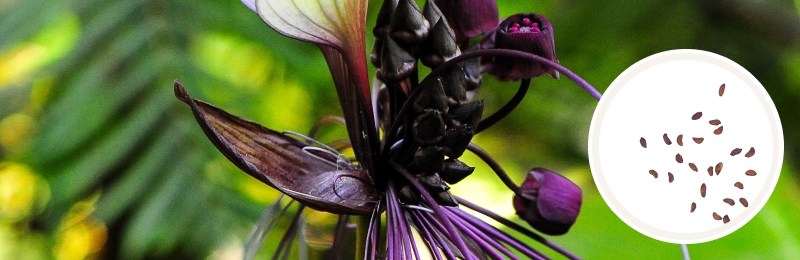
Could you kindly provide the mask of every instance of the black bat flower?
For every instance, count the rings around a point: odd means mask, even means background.
[[[377,39],[369,60],[377,67],[374,90],[369,85],[365,39],[367,0],[242,0],[275,30],[289,37],[317,44],[325,57],[335,84],[344,116],[341,120],[347,127],[349,138],[343,146],[325,145],[308,136],[290,132],[277,132],[192,98],[178,81],[174,83],[175,95],[190,106],[197,121],[212,143],[240,169],[298,202],[301,209],[308,208],[340,215],[328,259],[340,258],[351,216],[360,216],[359,255],[366,259],[457,259],[547,258],[531,246],[461,210],[460,206],[468,207],[536,240],[570,258],[578,258],[526,228],[451,194],[448,187],[468,177],[475,169],[458,159],[468,150],[484,160],[516,195],[513,202],[519,216],[539,231],[549,234],[565,234],[577,218],[582,200],[580,187],[560,175],[543,169],[534,169],[520,188],[486,152],[471,142],[473,136],[486,129],[512,111],[527,92],[531,76],[560,73],[575,81],[596,97],[601,97],[590,85],[557,63],[552,38],[552,28],[541,15],[514,16],[515,25],[504,22],[499,29],[485,26],[487,22],[497,24],[494,1],[471,1],[494,13],[470,17],[467,6],[449,0],[447,13],[429,0],[422,11],[413,0],[384,0],[374,32]],[[522,79],[520,90],[510,102],[491,116],[483,118],[483,101],[471,98],[480,85],[483,71],[496,71],[503,68],[515,71],[512,77],[502,79]],[[484,44],[487,48],[467,45],[470,41],[456,42],[456,38],[470,37],[488,32],[487,40],[501,32],[497,44]],[[279,244],[275,257],[287,256],[297,228],[290,228]],[[543,27],[548,34],[504,39],[502,34],[516,33],[521,28],[536,34]],[[419,81],[418,61],[432,68],[432,72]],[[340,153],[342,147],[352,147],[355,157],[352,161]],[[423,255],[419,247],[426,247],[430,255]],[[513,58],[510,62],[490,57]],[[381,234],[385,215],[386,234]],[[296,216],[291,226],[299,225]],[[466,21],[473,18],[482,22]]]

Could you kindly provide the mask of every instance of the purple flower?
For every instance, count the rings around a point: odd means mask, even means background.
[[[553,33],[553,29],[550,23],[544,16],[537,14],[517,14],[507,18],[489,35],[482,42],[482,48],[509,49],[523,51],[540,56],[557,63]],[[493,60],[488,60],[491,64],[492,68],[490,73],[502,80],[514,80],[537,77],[545,73],[550,75],[555,78],[559,77],[559,73],[551,67],[531,60],[508,56],[497,56]]]
[[[529,172],[526,179],[520,187],[520,192],[513,197],[514,207],[519,217],[527,222],[538,231],[551,235],[561,235],[566,233],[575,222],[579,214],[582,201],[582,191],[578,186],[568,179],[552,171],[542,168],[535,168]]]

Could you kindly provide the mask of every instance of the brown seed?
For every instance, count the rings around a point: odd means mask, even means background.
[[[749,176],[755,176],[757,174],[756,171],[755,171],[751,169],[752,170],[747,170],[745,174]]]
[[[657,178],[658,177],[658,173],[654,170],[650,170],[649,173],[655,178]]]
[[[713,212],[712,217],[716,220],[722,220],[722,217],[715,212]]]
[[[744,198],[740,198],[739,200],[740,204],[741,204],[745,207],[748,207],[749,205],[748,201]]]
[[[723,163],[722,162],[718,162],[720,163],[716,164],[715,168],[715,172],[718,176],[721,171],[723,167]]]
[[[683,146],[683,140],[682,142],[683,137],[682,139],[683,135],[681,133],[677,138],[677,142],[679,146]]]
[[[725,224],[729,222],[730,220],[731,219],[727,216],[729,215],[725,215],[722,220],[723,220],[724,225]]]
[[[645,138],[641,137],[640,140],[640,144],[643,148],[647,148],[647,146]]]
[[[740,190],[743,189],[743,184],[741,182],[737,182],[733,185],[736,187],[740,189]]]
[[[692,120],[697,120],[701,118],[702,116],[702,112],[696,112],[694,115],[693,113]]]
[[[694,201],[691,205],[690,213],[695,211],[696,207],[696,203]]]
[[[704,138],[700,137],[694,137],[691,139],[693,139],[695,143],[700,144],[704,141]]]
[[[683,163],[683,158],[679,153],[677,154],[676,154],[675,158],[678,163]]]
[[[723,96],[725,89],[725,84],[722,84],[719,88],[718,93],[720,97]]]
[[[694,171],[697,172],[698,170],[695,164],[691,163],[689,163],[689,167]]]
[[[668,172],[668,179],[669,183],[672,183],[674,181],[674,177],[672,173],[670,172]]]
[[[729,198],[725,198],[724,200],[723,198],[723,202],[724,202],[732,206],[736,203],[731,199]]]
[[[716,130],[715,129],[713,133],[716,135],[720,135],[723,131],[723,126],[718,127]]]
[[[745,157],[749,158],[753,156],[755,154],[755,150],[752,146],[751,148],[745,155]]]
[[[670,139],[669,139],[667,134],[665,133],[663,136],[664,141],[667,145],[671,145],[672,143]]]
[[[706,196],[706,185],[707,184],[703,183],[700,188],[701,197],[705,198],[704,197]]]
[[[714,120],[710,120],[709,123],[709,124],[717,126],[716,125],[722,124],[721,123],[721,121],[717,119],[712,119]]]
[[[730,154],[732,156],[734,156],[740,154],[742,150],[741,148],[736,148],[732,150]]]
[[[713,166],[709,166],[707,170],[707,171],[709,175],[709,176],[713,176]]]

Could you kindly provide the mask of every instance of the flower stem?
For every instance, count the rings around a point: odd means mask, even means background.
[[[499,110],[490,116],[482,120],[477,127],[476,134],[490,127],[505,117],[519,105],[529,89],[531,80],[530,78],[526,78],[521,80],[520,87],[518,91],[510,101]]]
[[[599,101],[602,95],[590,84],[576,74],[557,63],[543,57],[533,54],[517,50],[503,49],[488,49],[486,50],[481,50],[465,53],[450,60],[444,63],[431,72],[423,81],[420,85],[424,85],[426,80],[431,80],[443,72],[450,67],[460,62],[470,59],[485,56],[512,56],[517,58],[528,59],[545,64],[574,81],[583,88],[591,95]]]
[[[493,159],[487,152],[473,143],[470,143],[467,147],[468,150],[472,152],[480,158],[494,170],[497,175],[506,186],[516,194],[519,190],[519,186],[511,179],[498,162]]]

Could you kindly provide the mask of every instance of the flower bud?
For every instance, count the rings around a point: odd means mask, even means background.
[[[384,41],[384,45],[382,49],[382,53],[380,61],[382,67],[375,72],[384,82],[389,81],[397,81],[405,78],[416,69],[416,65],[415,58],[401,47],[391,38],[387,37]]]
[[[426,147],[419,147],[414,155],[414,161],[416,165],[417,165],[425,171],[429,173],[434,173],[439,171],[444,168],[444,161],[445,153],[443,148],[438,146],[428,146]]]
[[[435,24],[431,30],[429,35],[425,43],[425,50],[420,59],[424,65],[433,68],[437,67],[446,61],[451,59],[460,54],[456,45],[455,36],[453,32],[444,19],[440,19]]]
[[[456,41],[459,43],[465,42],[469,37],[473,37],[491,30],[498,24],[499,18],[497,5],[495,0],[436,0],[435,3],[443,13],[456,35]]]
[[[427,37],[430,26],[427,20],[423,17],[422,13],[414,0],[400,0],[398,3],[391,20],[390,29],[390,37],[401,43],[405,44],[422,42]]]
[[[446,182],[450,184],[455,184],[459,182],[468,176],[471,175],[475,168],[476,167],[471,167],[464,163],[456,159],[449,159],[444,162],[444,168],[440,175],[442,179]]]
[[[520,191],[513,199],[513,204],[518,216],[527,222],[534,228],[543,233],[551,235],[561,235],[567,232],[577,219],[582,201],[582,191],[576,184],[561,175],[543,168],[534,168],[529,173],[526,179],[520,187]]]
[[[440,141],[445,136],[445,124],[439,111],[432,110],[418,116],[413,123],[412,130],[416,141],[422,145],[433,145]]]
[[[550,60],[554,62],[558,62],[556,57],[552,26],[546,18],[538,14],[517,14],[505,19],[491,35],[484,38],[482,45],[484,48],[491,47],[498,49],[509,49],[522,51],[534,54]],[[502,80],[513,80],[536,77],[546,73],[554,78],[558,78],[559,74],[554,69],[532,60],[518,58],[510,56],[496,56],[493,61],[490,73]]]

